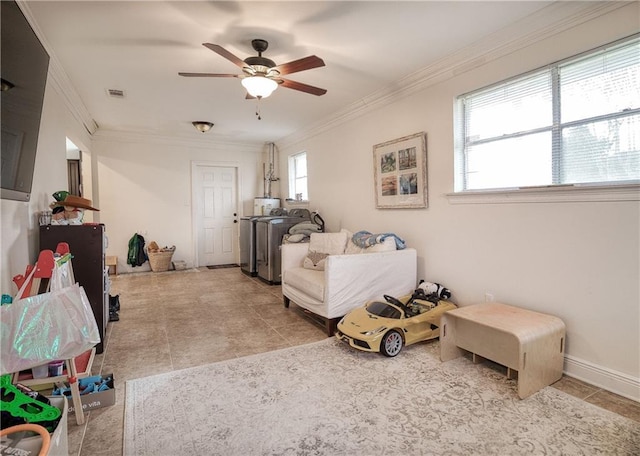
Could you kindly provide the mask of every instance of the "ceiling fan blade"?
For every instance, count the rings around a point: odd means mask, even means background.
[[[284,87],[300,91],[314,95],[319,96],[324,95],[328,90],[320,88],[298,82],[286,79],[279,79],[282,81],[281,84]]]
[[[239,77],[239,75],[233,74],[227,74],[205,73],[196,73],[182,72],[177,73],[181,76],[188,77]]]
[[[285,75],[319,67],[325,66],[324,61],[320,58],[314,55],[303,58],[276,66],[271,70],[277,70],[281,75]]]
[[[247,64],[241,59],[225,49],[218,45],[209,43],[203,43],[203,47],[204,46],[220,55],[233,63],[237,66],[241,68],[247,67]]]

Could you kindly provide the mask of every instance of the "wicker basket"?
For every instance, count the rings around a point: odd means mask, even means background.
[[[168,251],[148,252],[149,261],[152,272],[159,272],[168,271],[170,266],[174,250],[170,250]]]

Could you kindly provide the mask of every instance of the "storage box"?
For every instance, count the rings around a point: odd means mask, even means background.
[[[34,367],[31,369],[33,378],[38,379],[45,378],[49,376],[49,371],[48,364],[44,364],[39,366]]]
[[[50,447],[47,456],[68,456],[68,447],[67,420],[68,414],[66,404],[66,400],[62,397],[49,397],[51,405],[56,407],[62,411],[60,420],[54,432],[50,434],[51,438]],[[23,438],[15,443],[11,437],[18,434],[11,434],[0,438],[0,455],[14,455],[34,456],[38,455],[42,442],[41,437],[37,436]]]
[[[97,391],[86,394],[81,394],[80,397],[84,413],[85,412],[105,407],[114,405],[116,400],[115,397],[115,386],[113,376],[113,374],[108,374],[100,377],[101,381],[108,385],[109,389],[102,391]],[[69,414],[75,414],[75,410],[72,398],[71,396],[67,396]],[[85,380],[87,379],[79,379],[79,383]]]

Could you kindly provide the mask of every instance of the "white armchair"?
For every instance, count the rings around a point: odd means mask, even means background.
[[[281,249],[282,261],[282,290],[285,307],[289,307],[290,300],[324,322],[329,336],[333,335],[338,321],[352,309],[362,306],[368,300],[380,298],[385,294],[396,296],[407,294],[416,287],[417,277],[417,251],[411,248],[395,251],[395,243],[392,238],[385,241],[386,246],[379,245],[365,249],[358,249],[358,253],[343,253],[349,251],[347,233],[319,233],[311,235],[311,243],[299,244],[283,244]],[[333,246],[324,263],[324,270],[305,267],[305,260],[318,242]],[[340,252],[340,235],[345,235]],[[332,240],[326,243],[329,236]]]

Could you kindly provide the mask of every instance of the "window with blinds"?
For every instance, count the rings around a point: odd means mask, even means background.
[[[456,177],[456,190],[498,189],[577,184],[599,184],[640,183],[640,35],[492,86],[458,97],[457,122],[459,134],[459,165]]]
[[[302,152],[300,153],[289,156],[289,196],[291,199],[302,200],[308,200],[307,177],[307,161],[306,152]]]

